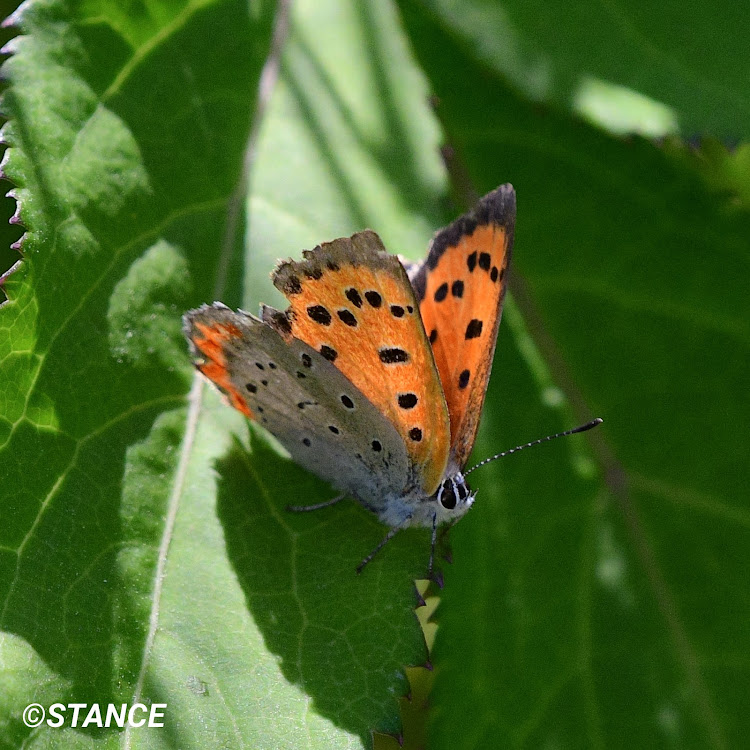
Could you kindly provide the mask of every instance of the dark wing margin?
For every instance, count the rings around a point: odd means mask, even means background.
[[[493,224],[504,227],[508,238],[508,264],[513,244],[516,213],[516,196],[514,188],[510,183],[506,183],[485,195],[469,213],[463,215],[435,234],[430,244],[428,254],[424,262],[416,270],[409,269],[412,285],[419,302],[424,300],[427,272],[435,269],[441,256],[450,248],[455,247],[464,236],[471,235],[477,227]]]

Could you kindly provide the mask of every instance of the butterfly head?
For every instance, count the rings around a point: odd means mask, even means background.
[[[441,483],[433,496],[437,505],[437,516],[438,524],[455,521],[462,517],[472,505],[475,497],[462,473],[459,471],[446,477]]]

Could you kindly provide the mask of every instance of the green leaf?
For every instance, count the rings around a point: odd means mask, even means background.
[[[22,233],[21,228],[15,226],[13,218],[16,208],[16,201],[5,194],[13,187],[10,182],[0,178],[0,304],[6,299],[2,287],[2,277],[20,258],[19,251],[13,246],[19,239]],[[0,29],[0,49],[4,48],[8,41],[16,35],[15,29],[8,25],[3,25]],[[18,7],[18,3],[14,0],[0,0],[0,18],[5,18]],[[0,161],[4,158],[6,148],[5,144],[0,144]],[[0,93],[6,88],[7,81],[0,80]],[[0,124],[4,123],[1,112],[0,114]]]
[[[286,302],[270,284],[267,271],[281,257],[298,256],[300,248],[312,248],[324,239],[348,235],[367,227],[377,230],[388,250],[417,258],[422,256],[431,236],[444,221],[446,179],[438,151],[441,135],[428,105],[428,87],[413,62],[391,4],[388,3],[300,2],[295,7],[295,20],[283,60],[282,74],[263,128],[252,180],[249,205],[248,261],[256,270],[248,276],[244,298],[285,306]]]
[[[706,138],[701,141],[699,149],[692,144],[687,144],[677,139],[667,139],[663,145],[669,153],[690,168],[697,169],[710,189],[729,198],[729,210],[747,210],[750,205],[750,144],[743,143],[736,147],[728,147],[713,138]]]
[[[420,253],[437,224],[445,181],[437,150],[438,131],[426,103],[426,87],[410,58],[391,6],[355,7],[334,1],[296,4],[278,85],[263,117],[265,101],[255,102],[264,62],[278,51],[271,41],[276,5],[229,0],[184,3],[150,2],[141,9],[103,0],[72,7],[61,0],[33,0],[14,19],[23,31],[4,70],[11,84],[3,101],[9,150],[4,171],[14,183],[24,225],[23,262],[3,285],[9,301],[0,310],[0,626],[2,631],[0,740],[9,746],[71,745],[310,747],[368,747],[374,731],[399,734],[398,700],[408,689],[403,668],[424,663],[427,649],[415,613],[414,581],[428,565],[429,532],[403,533],[357,578],[354,568],[386,532],[369,513],[349,502],[317,514],[289,515],[284,506],[328,499],[331,490],[289,462],[194,376],[179,325],[183,311],[214,298],[251,308],[274,259],[371,224],[394,249]],[[20,719],[24,705],[31,702],[167,703],[165,729],[25,728]],[[252,191],[246,196],[243,168],[248,144]],[[235,220],[247,199],[249,223]],[[24,680],[18,677],[19,663],[31,665]]]
[[[446,204],[439,128],[427,104],[428,90],[390,4],[303,0],[295,3],[276,85],[272,76],[280,34],[272,41],[277,5],[230,0],[132,3],[32,0],[16,18],[23,32],[7,65],[5,173],[13,180],[26,235],[22,265],[2,285],[9,299],[0,314],[0,745],[367,748],[373,730],[399,735],[398,699],[408,690],[403,667],[425,663],[425,644],[414,613],[413,581],[427,566],[429,533],[403,532],[356,578],[354,568],[386,530],[351,501],[314,514],[290,515],[284,506],[326,501],[332,490],[291,463],[270,440],[194,378],[180,329],[182,311],[215,298],[253,310],[259,300],[279,304],[267,276],[276,259],[370,225],[393,251],[419,257],[434,230],[461,211]],[[538,100],[536,61],[548,54],[554,75],[544,98],[567,102],[586,75],[624,85],[676,108],[681,126],[737,132],[748,107],[727,45],[712,46],[713,63],[704,66],[661,37],[649,51],[674,57],[680,69],[650,65],[641,40],[603,31],[598,11],[534,35],[531,10],[504,6],[516,30],[493,37],[497,10],[466,3],[462,11],[405,0],[400,5],[418,58],[441,102],[439,113],[456,153],[449,162],[454,192],[462,197],[510,179],[520,198],[514,273],[476,458],[599,415],[606,419],[599,431],[505,458],[470,476],[480,499],[453,533],[454,551],[438,616],[436,687],[431,698],[431,746],[734,747],[747,735],[743,697],[748,693],[746,440],[736,426],[748,421],[747,154],[706,147],[695,160],[674,146],[662,152],[643,140],[617,140],[515,95],[500,79],[505,74]],[[136,702],[167,703],[165,729],[27,729],[20,718],[28,702]],[[655,39],[668,11],[655,11]]]
[[[653,3],[643,0],[617,5],[592,2],[529,2],[522,0],[419,0],[420,13],[439,25],[474,63],[491,69],[532,100],[551,103],[577,111],[609,127],[656,135],[673,132],[677,123],[685,134],[709,132],[718,137],[738,138],[746,136],[750,104],[748,95],[745,39],[749,30],[745,9],[727,0],[691,6],[688,16],[680,3]]]
[[[447,569],[434,654],[437,678],[432,697],[431,747],[646,747],[717,748],[742,746],[749,722],[741,703],[750,688],[747,579],[750,520],[746,431],[737,428],[750,420],[749,383],[750,299],[747,295],[749,216],[708,191],[699,173],[642,140],[618,140],[520,99],[488,68],[480,65],[418,4],[405,0],[400,4],[419,59],[441,103],[439,113],[455,149],[452,173],[482,191],[508,179],[517,187],[518,207],[512,298],[501,327],[497,358],[476,455],[480,457],[597,415],[606,422],[586,439],[579,437],[503,459],[470,476],[479,494],[472,512],[453,531],[455,565]]]

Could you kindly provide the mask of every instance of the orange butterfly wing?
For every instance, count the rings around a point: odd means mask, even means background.
[[[473,447],[490,374],[505,291],[513,241],[516,209],[515,191],[507,183],[483,197],[473,210],[436,234],[431,244],[427,258],[412,276],[412,283],[420,303],[420,312],[431,343],[450,415],[451,447],[449,468],[462,469]]]
[[[404,441],[409,457],[418,470],[414,479],[428,496],[436,490],[446,468],[450,446],[450,422],[440,380],[420,316],[413,289],[399,259],[386,252],[377,234],[368,230],[346,238],[337,239],[304,253],[304,260],[282,262],[273,275],[274,285],[290,300],[290,307],[283,313],[266,308],[263,318],[286,337],[292,336],[305,342],[334,364],[396,428]]]

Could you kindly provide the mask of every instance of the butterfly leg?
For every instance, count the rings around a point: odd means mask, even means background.
[[[332,506],[344,499],[347,495],[344,493],[330,500],[316,504],[304,506],[287,505],[286,510],[290,512],[301,512],[314,511]]]
[[[437,514],[433,514],[432,530],[431,543],[431,547],[428,570],[428,578],[432,578],[433,567],[437,536]]]
[[[385,537],[381,541],[359,564],[356,569],[356,573],[360,574],[364,568],[375,556],[395,535],[399,531],[406,526],[410,519],[407,519],[404,523],[398,526],[391,528]]]

